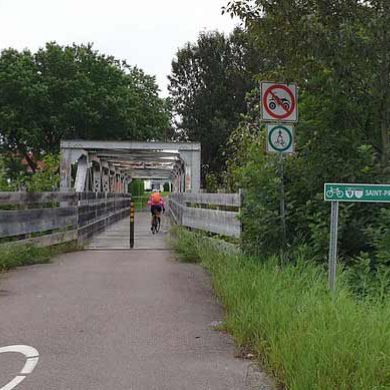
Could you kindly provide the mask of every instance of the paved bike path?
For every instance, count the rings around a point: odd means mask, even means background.
[[[37,348],[40,360],[34,370],[15,389],[20,390],[94,390],[98,389],[129,390],[217,390],[266,389],[261,375],[253,372],[251,361],[234,358],[235,348],[229,336],[210,327],[210,323],[222,319],[223,313],[212,292],[209,278],[203,269],[197,265],[177,263],[169,250],[99,251],[94,250],[61,255],[51,264],[21,268],[0,276],[0,348],[12,345],[25,345]],[[0,353],[0,388],[17,376],[26,360],[23,355],[14,352]]]
[[[166,249],[166,237],[169,231],[170,225],[169,218],[165,215],[162,216],[162,222],[160,232],[156,235],[152,235],[150,230],[151,224],[151,216],[150,212],[140,212],[136,211],[135,216],[134,234],[135,240],[134,249]],[[104,231],[92,238],[88,245],[87,249],[129,249],[130,223],[129,218],[125,218],[109,227]]]

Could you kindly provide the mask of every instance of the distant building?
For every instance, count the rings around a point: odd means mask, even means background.
[[[154,189],[156,189],[163,193],[164,190],[164,184],[168,183],[170,189],[171,187],[171,183],[170,181],[159,179],[161,180],[153,179],[151,180],[146,180],[144,181],[144,185],[145,191],[151,191]]]

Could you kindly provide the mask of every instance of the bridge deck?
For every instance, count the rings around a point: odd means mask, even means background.
[[[150,228],[151,221],[149,212],[136,212],[135,217],[135,234],[134,249],[166,249],[166,237],[170,226],[168,217],[164,216],[162,218],[162,223],[160,231],[157,235],[152,235]],[[109,227],[103,232],[93,237],[87,246],[87,249],[129,249],[130,247],[129,243],[130,225],[129,218],[125,218]]]

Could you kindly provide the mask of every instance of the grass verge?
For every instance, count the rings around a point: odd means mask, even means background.
[[[71,242],[69,243],[61,244],[50,247],[42,248],[30,245],[6,244],[0,245],[0,273],[16,267],[37,264],[48,263],[52,257],[59,254],[73,251],[79,249],[76,242]]]
[[[280,267],[276,258],[263,259],[253,258],[240,254],[230,254],[199,234],[177,229],[174,233],[174,245],[182,260],[200,263],[210,271],[215,289],[225,307],[225,327],[242,347],[249,347],[283,387],[292,390],[390,389],[390,302],[382,303],[370,300],[358,302],[354,299],[340,274],[337,294],[332,295],[327,291],[325,274],[322,269],[300,258],[296,258],[296,264]]]

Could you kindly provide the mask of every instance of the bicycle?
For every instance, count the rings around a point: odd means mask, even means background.
[[[332,198],[336,197],[340,199],[343,198],[344,194],[344,192],[340,189],[338,187],[334,188],[335,187],[330,187],[330,188],[326,193],[327,197]]]
[[[159,212],[155,212],[153,215],[152,223],[152,227],[151,229],[153,234],[157,234],[159,232],[161,223],[160,213]]]

